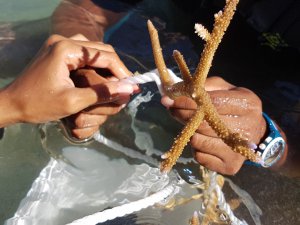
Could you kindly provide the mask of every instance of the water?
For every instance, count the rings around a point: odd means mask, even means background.
[[[12,22],[29,21],[47,17],[51,14],[52,10],[56,7],[60,0],[43,1],[37,0],[20,1],[16,0],[7,1],[1,0],[0,3],[0,21],[3,22]]]
[[[58,163],[63,172],[52,178],[58,189],[57,201],[53,206],[51,213],[38,215],[42,219],[55,219],[66,222],[91,214],[107,207],[113,207],[149,194],[144,192],[152,188],[143,190],[127,179],[133,174],[142,175],[155,170],[152,164],[142,159],[138,160],[97,143],[92,143],[87,146],[73,146],[65,141],[55,125],[49,124],[54,130],[51,135],[46,135],[50,148],[45,147],[44,137],[40,132],[40,128],[34,125],[18,124],[5,129],[4,137],[0,142],[0,224],[12,216],[42,170],[52,163],[49,156],[59,159]],[[260,63],[258,52],[251,52],[250,46],[257,51],[249,42],[247,35],[240,33],[240,37],[232,44],[226,40],[220,54],[216,58],[212,71],[216,74],[222,73],[226,79],[245,86],[243,74],[249,78],[249,85],[260,94],[267,103],[266,107],[277,116],[291,138],[290,145],[291,156],[286,167],[276,172],[248,166],[244,166],[238,174],[231,178],[237,185],[249,193],[262,210],[262,224],[287,224],[294,225],[299,224],[300,198],[299,169],[292,160],[299,150],[296,140],[299,135],[299,109],[295,106],[299,105],[299,87],[293,86],[289,74],[297,74],[298,69],[291,64],[287,67],[283,60],[281,64],[284,69],[278,69],[279,64],[273,64],[271,56]],[[0,0],[0,32],[1,36],[0,43],[0,82],[2,86],[14,79],[31,59],[48,35],[49,17],[58,1],[6,1]],[[149,40],[144,21],[134,13],[130,20],[139,22],[125,24],[118,33],[109,37],[109,41],[116,47],[125,63],[134,71],[145,72],[153,67],[152,52],[146,47]],[[181,128],[159,104],[159,97],[157,94],[150,103],[142,105],[135,122],[140,131],[151,135],[155,149],[162,150],[168,149],[174,137]],[[143,224],[168,224],[175,221],[185,225],[195,209],[199,208],[200,202],[195,200],[183,205],[177,205],[179,198],[173,211],[149,208],[135,214],[104,224],[131,224],[136,220]],[[131,121],[125,111],[108,121],[101,132],[111,140],[131,148],[137,149],[131,124],[122,121]],[[161,36],[164,41],[171,43],[166,46],[167,62],[169,67],[175,68],[169,53],[179,46],[186,46],[182,51],[188,58],[187,60],[192,69],[197,59],[193,44],[177,33],[166,33]],[[180,163],[177,168],[183,178],[188,181],[194,175],[198,176],[197,165],[189,162],[188,166]],[[250,224],[254,224],[248,209],[243,205],[234,211],[238,217],[244,219]],[[60,177],[68,177],[63,184],[70,188],[68,193],[77,193],[78,199],[70,199],[71,194],[62,199],[64,190],[58,187]],[[241,198],[234,193],[229,186],[225,184],[224,189],[226,199],[239,202]],[[196,191],[186,184],[187,191],[178,196],[189,199]],[[128,195],[126,187],[135,187],[141,190],[138,195]],[[264,77],[253,78],[255,71],[259,74],[271,74],[272,79],[258,81]],[[256,65],[245,64],[246,59],[255,53]],[[105,174],[98,164],[110,169]],[[81,187],[89,191],[77,192],[76,187]],[[120,44],[119,35],[124,37],[125,43]],[[120,192],[116,199],[110,198],[116,192]],[[110,184],[103,187],[101,178]],[[278,71],[288,75],[284,77],[277,75]],[[285,110],[283,114],[277,113],[283,106]],[[185,159],[190,157],[189,151],[186,151]],[[78,167],[80,172],[85,176],[78,176]],[[58,202],[63,210],[58,211]],[[121,179],[110,179],[119,175]],[[133,32],[124,32],[130,28]],[[75,165],[75,169],[66,165]],[[143,47],[138,49],[136,43]],[[143,62],[143,67],[137,61]],[[236,47],[240,42],[241,48]],[[154,156],[155,161],[160,159]],[[112,164],[116,170],[111,169]]]

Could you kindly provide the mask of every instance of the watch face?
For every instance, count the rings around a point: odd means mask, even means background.
[[[279,160],[283,153],[285,147],[285,143],[283,139],[281,137],[277,137],[269,143],[262,156],[263,164],[264,167],[268,167],[271,166]]]

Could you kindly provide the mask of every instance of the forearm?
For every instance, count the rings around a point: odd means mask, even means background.
[[[105,31],[111,26],[118,22],[126,13],[119,13],[104,9],[99,6],[88,0],[67,0],[69,1],[64,1],[57,7],[52,16],[52,28],[51,33],[55,34],[59,34],[68,37],[78,34],[82,34],[87,38],[92,41],[103,41]]]

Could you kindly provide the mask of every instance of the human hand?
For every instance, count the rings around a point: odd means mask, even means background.
[[[239,133],[250,142],[258,144],[264,136],[266,131],[266,123],[262,115],[262,107],[260,99],[251,91],[247,89],[239,87],[236,87],[219,77],[211,77],[206,79],[205,88],[209,94],[221,118],[232,131]],[[245,160],[245,157],[233,151],[219,138],[208,124],[204,121],[199,127],[197,131],[193,136],[190,141],[196,161],[207,168],[223,174],[233,175],[238,172]],[[168,108],[173,116],[180,122],[185,123],[191,118],[197,106],[195,102],[191,99],[186,97],[179,97],[174,100],[172,100],[165,95],[162,99],[162,104]]]
[[[130,95],[122,96],[114,102],[110,102],[98,104],[94,105],[83,110],[77,113],[67,117],[62,120],[68,133],[74,137],[78,139],[83,139],[91,137],[108,118],[108,116],[113,115],[117,113],[127,104],[130,99]],[[111,81],[115,81],[119,80],[118,78],[105,69],[96,70],[92,68],[87,68],[81,69],[75,71],[71,74],[71,78],[74,83],[76,87],[79,87],[83,88]],[[70,38],[72,39],[84,41],[89,41],[85,36],[78,34]],[[115,50],[109,45],[105,45],[106,50],[115,54]],[[137,90],[138,86],[134,86],[136,92]]]
[[[108,117],[117,113],[123,108],[124,108],[130,99],[129,95],[120,96],[120,97],[114,101],[110,101],[106,103],[98,104],[89,107],[77,113],[63,119],[63,121],[70,134],[74,137],[78,139],[83,139],[91,137],[95,132],[99,130],[99,126],[103,124],[108,118]],[[71,78],[75,84],[76,87],[87,87],[95,85],[104,84],[107,82],[114,81],[118,80],[118,78],[111,76],[101,76],[101,71],[97,70],[97,72],[93,69],[81,69],[74,72],[71,76]]]
[[[2,106],[0,110],[0,126],[5,126],[13,123],[20,122],[40,123],[59,119],[74,114],[95,104],[105,103],[117,101],[133,93],[137,86],[122,83],[117,81],[110,81],[104,82],[83,88],[76,87],[70,76],[70,71],[85,67],[102,68],[108,69],[118,79],[126,77],[131,74],[121,61],[115,52],[111,51],[111,47],[102,43],[77,40],[64,38],[60,36],[55,35],[49,38],[49,39],[30,65],[28,66],[18,78],[0,92],[0,101]]]

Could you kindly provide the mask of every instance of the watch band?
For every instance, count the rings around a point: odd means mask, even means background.
[[[280,132],[273,121],[272,120],[266,113],[263,113],[263,116],[266,121],[268,129],[269,134],[268,135],[263,142],[261,142],[256,150],[257,153],[261,156],[262,160],[260,163],[254,163],[247,160],[245,163],[248,164],[254,165],[267,168],[270,167],[280,160],[284,152],[286,143],[285,142]]]

